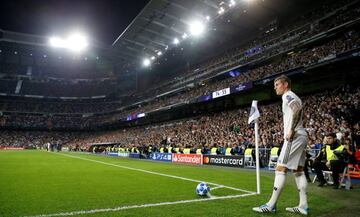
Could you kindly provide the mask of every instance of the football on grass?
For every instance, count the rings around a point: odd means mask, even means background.
[[[210,188],[207,183],[201,182],[203,183],[198,184],[196,188],[196,193],[201,196],[207,196],[209,194],[210,190]]]

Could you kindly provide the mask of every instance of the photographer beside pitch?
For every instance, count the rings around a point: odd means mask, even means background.
[[[299,191],[300,202],[298,206],[294,207],[286,208],[286,211],[308,215],[307,192],[307,180],[304,173],[305,155],[305,150],[308,143],[308,137],[303,125],[303,107],[301,99],[293,92],[291,90],[291,81],[286,75],[281,75],[274,80],[274,87],[276,94],[282,96],[282,106],[284,130],[284,142],[278,161],[275,173],[274,187],[272,195],[269,201],[265,204],[259,207],[253,207],[254,211],[263,213],[276,212],[276,203],[284,187],[286,179],[286,174],[288,170],[292,170],[294,174],[297,187]]]

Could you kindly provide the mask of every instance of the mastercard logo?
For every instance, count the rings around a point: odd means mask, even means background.
[[[204,161],[205,165],[207,163],[209,163],[209,157],[204,157]]]

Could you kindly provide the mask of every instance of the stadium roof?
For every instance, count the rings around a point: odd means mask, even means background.
[[[115,41],[112,45],[112,49],[117,59],[117,63],[125,69],[138,70],[144,58],[149,58],[154,57],[154,62],[158,67],[169,66],[174,69],[173,64],[182,66],[195,63],[197,60],[207,58],[237,44],[243,43],[256,33],[259,33],[258,29],[283,16],[294,18],[296,13],[304,13],[303,8],[310,9],[314,1],[302,0],[291,1],[285,0],[237,0],[233,1],[211,0],[151,0],[143,9]],[[193,39],[189,38],[185,42],[181,42],[177,45],[172,44],[175,38],[181,40],[184,33],[188,33],[189,24],[194,20],[199,20],[206,23],[207,27],[207,31],[206,35],[200,39]],[[156,53],[161,51],[163,55],[157,59]],[[234,2],[237,4],[230,7],[229,2]],[[225,9],[224,13],[219,12],[221,8]],[[177,50],[181,50],[181,55],[178,55]],[[172,65],[172,62],[175,58],[176,60]]]

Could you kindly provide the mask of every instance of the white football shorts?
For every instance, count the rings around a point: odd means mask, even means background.
[[[295,170],[299,167],[297,166],[302,166],[302,168],[305,164],[306,156],[305,150],[308,143],[308,137],[304,135],[295,135],[295,136],[292,142],[285,141],[282,147],[278,160],[277,165],[285,167],[291,170]]]

